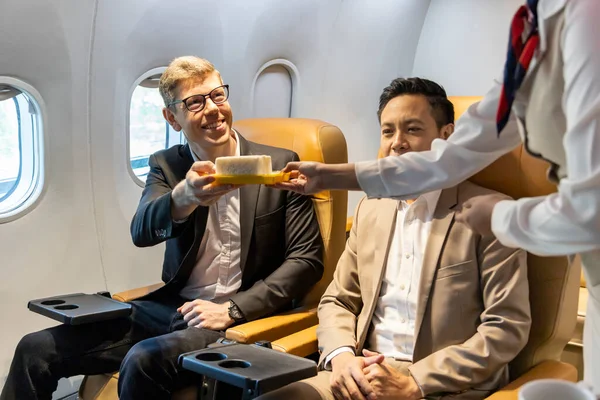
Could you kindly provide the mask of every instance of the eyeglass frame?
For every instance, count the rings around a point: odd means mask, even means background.
[[[205,107],[207,103],[205,98],[210,96],[212,102],[217,105],[225,103],[229,97],[229,84],[225,84],[216,87],[211,90],[208,94],[195,94],[187,97],[181,100],[177,100],[170,103],[166,106],[169,107],[183,102],[185,108],[188,112],[192,112],[194,113],[202,111]],[[202,95],[204,98],[204,103],[202,107],[198,110],[193,111],[189,109],[185,102],[189,99],[193,97],[197,97]],[[217,103],[212,99],[211,94],[216,90],[220,88],[225,88],[227,95],[224,101]]]

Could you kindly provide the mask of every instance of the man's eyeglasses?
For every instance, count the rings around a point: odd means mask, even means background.
[[[190,96],[184,99],[175,101],[168,104],[168,107],[179,103],[183,103],[187,110],[191,112],[197,112],[202,111],[206,104],[206,97],[210,97],[214,104],[221,104],[227,101],[229,94],[229,85],[223,85],[217,87],[212,90],[207,94],[199,94]]]

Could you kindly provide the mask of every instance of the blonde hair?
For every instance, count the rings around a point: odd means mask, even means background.
[[[182,81],[192,78],[204,79],[208,75],[215,72],[220,76],[219,72],[210,61],[196,56],[183,56],[174,59],[163,73],[159,82],[159,90],[166,107],[175,100],[178,87]]]

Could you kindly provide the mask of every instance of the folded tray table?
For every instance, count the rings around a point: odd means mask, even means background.
[[[131,305],[126,303],[120,302],[100,294],[90,294],[76,293],[28,301],[28,309],[32,311],[68,325],[77,325],[128,316],[131,312]]]

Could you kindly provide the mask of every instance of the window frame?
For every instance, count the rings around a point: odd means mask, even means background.
[[[138,77],[132,84],[128,93],[126,119],[126,150],[125,154],[126,158],[127,171],[134,182],[139,186],[143,188],[145,185],[145,181],[139,178],[134,171],[131,165],[131,106],[133,93],[143,80],[155,75],[164,73],[167,67],[157,67],[147,71]]]
[[[294,63],[286,59],[278,58],[266,62],[258,68],[251,85],[249,102],[250,106],[250,115],[254,116],[254,99],[257,82],[263,71],[272,66],[281,66],[287,70],[291,78],[292,90],[290,110],[290,118],[294,118],[297,114],[298,100],[300,97],[300,74],[298,69]]]
[[[12,197],[15,192],[21,191],[18,199],[18,204],[4,211],[0,207],[0,224],[10,222],[22,217],[34,209],[40,202],[46,190],[46,178],[45,174],[47,145],[45,129],[47,122],[46,106],[40,93],[31,85],[19,79],[8,76],[0,76],[0,84],[8,85],[21,91],[28,98],[28,106],[34,108],[35,113],[27,123],[32,126],[32,133],[31,138],[26,140],[31,142],[31,158],[28,162],[29,173],[32,177],[26,188],[23,188],[22,175],[24,162],[22,128],[23,124],[20,120],[19,129],[19,172],[16,185],[11,189],[11,193],[3,199],[3,202]],[[22,110],[22,104],[16,103],[17,110]],[[24,157],[29,157],[29,150]],[[14,101],[18,102],[15,96]]]

